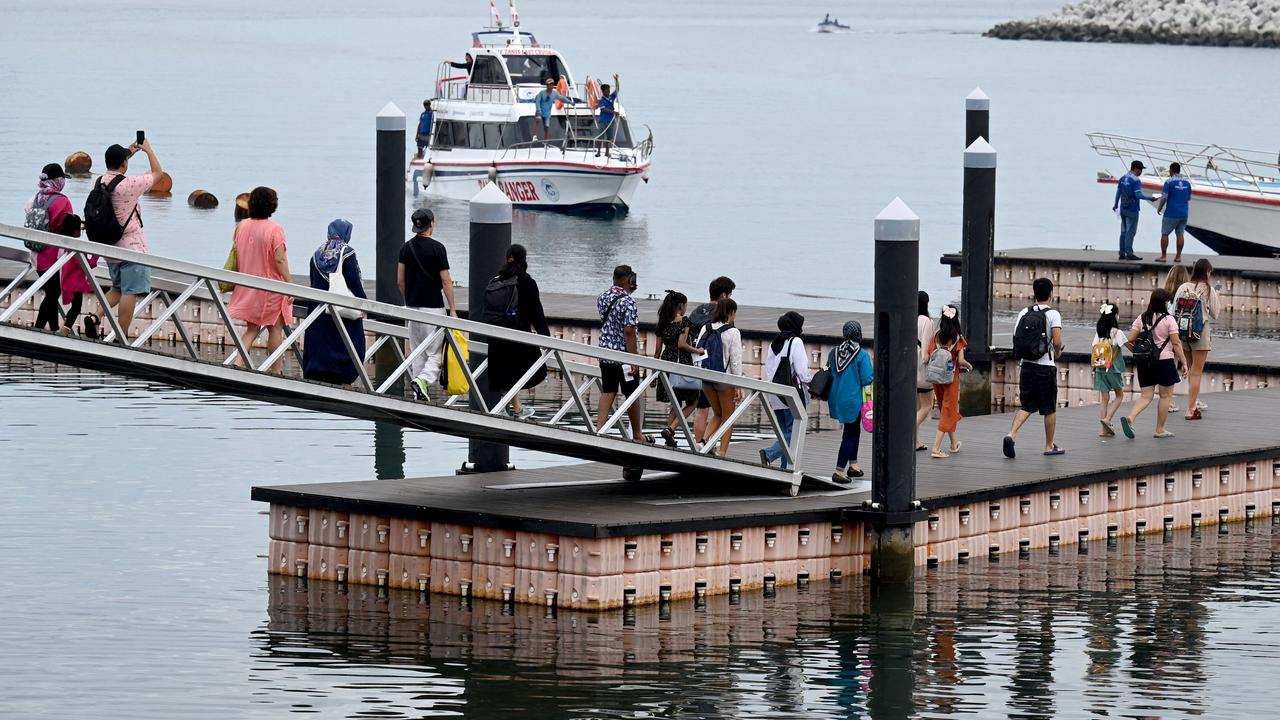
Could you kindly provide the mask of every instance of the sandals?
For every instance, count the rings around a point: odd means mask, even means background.
[[[1170,432],[1166,430],[1167,431],[1156,433],[1152,436],[1157,439],[1166,439],[1175,437],[1174,433]]]
[[[940,451],[935,451],[931,452],[931,457],[939,459],[949,458],[951,456],[945,452],[938,450]]]
[[[851,484],[852,480],[845,474],[838,471],[832,474],[832,482],[842,485],[846,485]]]
[[[859,478],[864,477],[865,473],[858,465],[854,464],[848,467],[847,473],[850,477]]]
[[[962,441],[957,441],[955,445],[949,448],[950,454],[954,454],[959,453],[963,445]]]
[[[664,440],[666,447],[673,448],[677,447],[677,443],[675,438],[674,431],[668,427],[661,430],[661,435]]]
[[[928,448],[927,444],[922,443],[917,445],[915,449],[917,452],[927,450]]]
[[[1125,436],[1129,439],[1133,439],[1137,436],[1134,431],[1132,423],[1127,416],[1121,416],[1121,422],[1122,430]]]
[[[1045,451],[1043,454],[1046,456],[1051,456],[1062,455],[1066,453],[1066,451],[1055,444],[1053,445],[1051,450]]]
[[[1112,423],[1106,420],[1100,420],[1103,430],[1099,434],[1100,437],[1114,437],[1116,434]]]
[[[1003,454],[1008,458],[1012,459],[1016,457],[1015,444],[1015,439],[1011,436],[1006,436],[1003,440]]]
[[[1184,419],[1189,421],[1202,420],[1202,414],[1201,409],[1197,407],[1191,413],[1184,416]]]

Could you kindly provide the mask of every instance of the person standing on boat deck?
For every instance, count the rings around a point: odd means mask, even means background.
[[[464,60],[460,62],[448,61],[448,65],[456,69],[464,69],[469,77],[474,65],[474,59],[471,53],[466,53]]]
[[[602,324],[599,347],[638,355],[638,307],[632,296],[638,287],[637,276],[629,265],[619,265],[614,269],[612,286],[597,298],[597,307]],[[628,397],[637,391],[641,375],[633,365],[601,360],[600,364],[601,378],[601,391],[597,421],[598,431],[608,419],[620,388]],[[628,409],[633,439],[646,443],[652,441],[642,433],[641,402],[635,402]]]
[[[397,284],[407,306],[434,315],[446,315],[446,301],[448,315],[457,318],[457,312],[453,286],[446,247],[432,237],[436,224],[433,211],[419,207],[411,216],[413,234],[399,252]],[[415,396],[422,400],[430,400],[429,389],[439,378],[444,342],[443,332],[433,335],[438,326],[425,322],[407,321],[411,351],[431,338],[425,350],[414,359],[410,367]]]
[[[1045,456],[1062,455],[1066,452],[1054,443],[1056,427],[1057,377],[1056,358],[1060,357],[1064,349],[1062,337],[1062,319],[1060,313],[1048,305],[1054,289],[1051,279],[1040,277],[1033,282],[1034,304],[1020,312],[1015,323],[1014,345],[1015,349],[1019,346],[1020,338],[1018,331],[1024,317],[1033,312],[1044,314],[1042,326],[1047,336],[1047,352],[1035,359],[1028,359],[1024,356],[1020,361],[1019,394],[1020,407],[1015,415],[1010,432],[1003,440],[1003,454],[1009,458],[1015,458],[1015,442],[1018,431],[1033,413],[1038,412],[1043,416],[1045,435]]]
[[[1131,163],[1130,172],[1123,176],[1118,183],[1112,210],[1119,211],[1121,226],[1119,241],[1119,260],[1142,260],[1133,253],[1133,244],[1137,229],[1140,210],[1140,200],[1156,200],[1155,196],[1145,193],[1142,189],[1140,176],[1146,167],[1141,161],[1135,160]]]
[[[353,224],[343,219],[335,219],[328,225],[326,241],[315,252],[309,265],[310,287],[323,291],[330,291],[338,283],[342,283],[353,297],[367,299],[355,250],[350,245]],[[331,317],[324,317],[309,326],[305,332],[303,350],[303,375],[305,379],[341,385],[350,385],[359,378],[357,366]],[[362,317],[340,319],[356,356],[363,359],[365,355],[366,341]],[[323,312],[324,308],[313,302],[307,302],[308,312]]]
[[[797,388],[802,402],[808,404],[808,383],[811,377],[806,349],[800,336],[805,318],[795,311],[787,311],[777,321],[779,332],[769,346],[766,356],[764,379]],[[760,451],[762,465],[769,466],[775,460],[781,459],[781,469],[788,469],[788,461],[783,448],[783,441],[794,445],[794,412],[780,399],[772,395],[768,397],[769,407],[777,419],[783,435],[769,447]],[[790,377],[777,377],[783,358],[789,361]],[[803,426],[797,431],[805,432]]]
[[[556,101],[571,104],[577,104],[577,100],[563,95],[555,90],[555,81],[551,78],[547,78],[545,82],[545,88],[533,98],[527,100],[523,99],[519,102],[530,102],[535,104],[538,117],[534,128],[540,132],[540,137],[536,138],[546,142],[549,138],[549,132],[552,110]]]
[[[1174,262],[1181,263],[1185,239],[1185,232],[1189,215],[1189,203],[1192,193],[1191,182],[1181,175],[1181,164],[1173,161],[1169,166],[1169,177],[1163,185],[1162,196],[1156,211],[1163,213],[1161,236],[1161,253],[1158,262],[1166,262],[1170,233],[1176,233],[1176,250]]]
[[[614,124],[616,117],[616,105],[620,84],[619,76],[615,73],[613,86],[606,84],[601,85],[601,95],[597,102],[597,107],[599,111],[597,122],[597,148],[596,157],[600,156],[602,148],[605,142],[612,142],[616,136],[616,130]]]
[[[731,298],[737,284],[728,276],[720,276],[710,282],[708,292],[710,300],[694,309],[688,316],[691,325],[690,336],[695,342],[703,329],[714,320],[719,302]],[[704,441],[705,433],[711,411],[711,403],[704,389],[698,396],[695,422],[695,437],[700,446]],[[699,365],[701,360],[695,360]]]
[[[424,110],[421,114],[416,132],[417,158],[421,158],[425,156],[425,150],[429,142],[433,123],[434,114],[432,110],[431,101],[428,99],[423,102]]]

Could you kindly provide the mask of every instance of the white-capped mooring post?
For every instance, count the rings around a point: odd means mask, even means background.
[[[512,242],[513,204],[496,183],[489,181],[470,200],[468,295],[469,318],[483,321],[482,313],[486,286],[504,265]],[[483,473],[509,469],[509,445],[473,438],[468,440],[468,459],[461,472]],[[491,404],[500,400],[502,394],[490,391],[488,381],[491,373],[485,372],[476,379],[479,389],[486,402]],[[484,359],[484,355],[473,350],[470,354],[470,365],[474,371]],[[471,342],[479,342],[484,339],[472,335]]]
[[[873,520],[872,577],[881,582],[909,582],[914,574],[913,523],[924,518],[915,501],[915,400],[918,357],[916,328],[920,232],[920,219],[900,198],[895,198],[875,219],[874,382],[875,424],[872,440],[872,510],[878,513]]]
[[[960,317],[968,343],[966,358],[973,366],[973,370],[960,375],[960,410],[965,417],[990,414],[992,401],[991,377],[993,368],[992,349],[992,331],[994,256],[994,224],[997,154],[985,138],[978,137],[964,150],[964,162]]]

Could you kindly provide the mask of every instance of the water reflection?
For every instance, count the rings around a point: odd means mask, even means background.
[[[374,422],[374,458],[375,474],[377,479],[397,479],[405,477],[405,429],[397,425],[381,422]]]
[[[448,710],[474,717],[888,717],[980,714],[984,716],[1221,715],[1253,706],[1257,699],[1223,691],[1222,678],[1243,676],[1259,682],[1268,671],[1257,660],[1280,660],[1280,576],[1275,559],[1280,537],[1269,523],[1256,527],[1233,526],[1228,535],[1186,533],[1098,546],[1089,555],[1034,553],[1025,558],[939,568],[921,574],[913,590],[874,591],[859,577],[837,585],[779,589],[769,597],[752,593],[593,615],[405,592],[271,577],[267,623],[250,637],[256,651],[252,678],[266,704],[290,703],[300,691],[319,709],[376,704],[382,717],[411,717]]]

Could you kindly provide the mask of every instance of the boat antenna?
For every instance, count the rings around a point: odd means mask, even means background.
[[[496,27],[499,29],[503,28],[503,23],[499,12],[496,7],[495,0],[490,0],[490,7],[492,16]]]
[[[514,5],[514,0],[508,0],[509,6],[509,15],[514,28],[519,28],[520,24],[518,13]]]

